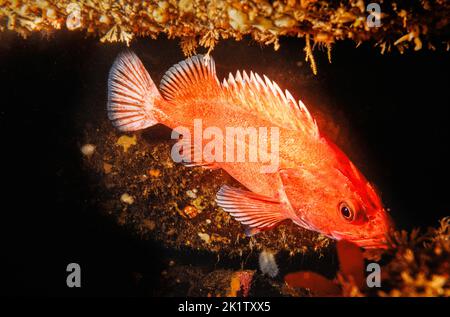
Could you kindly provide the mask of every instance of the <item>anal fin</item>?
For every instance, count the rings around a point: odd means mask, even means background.
[[[246,232],[247,235],[253,235],[261,231],[269,229],[275,226],[280,222],[288,218],[280,202],[272,198],[264,196],[248,191],[224,185],[220,189],[217,194],[216,199],[217,204],[225,211],[241,223],[250,227]]]

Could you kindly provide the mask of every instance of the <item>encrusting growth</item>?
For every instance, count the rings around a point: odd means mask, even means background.
[[[70,0],[0,0],[0,31],[12,30],[25,38],[33,32],[40,32],[46,35],[64,28],[69,30],[82,32],[99,37],[102,42],[125,42],[128,46],[134,37],[156,37],[161,34],[166,34],[168,38],[179,38],[183,53],[188,56],[193,55],[198,45],[207,48],[207,56],[221,39],[233,38],[239,40],[246,36],[261,44],[274,46],[275,51],[280,47],[279,38],[283,36],[306,37],[306,45],[310,45],[310,40],[315,43],[325,45],[329,48],[331,44],[341,40],[352,40],[358,45],[366,41],[380,48],[381,53],[390,52],[394,46],[402,53],[408,49],[420,50],[421,48],[450,50],[449,29],[450,1],[398,1],[381,3],[380,24],[372,27],[367,22],[371,14],[367,7],[369,1],[357,0],[328,1],[312,0],[289,0],[277,1],[255,0],[244,1],[232,0],[173,0],[151,1],[124,0],[118,1],[96,0],[86,0],[78,2]],[[310,49],[306,50],[313,70],[317,70]]]

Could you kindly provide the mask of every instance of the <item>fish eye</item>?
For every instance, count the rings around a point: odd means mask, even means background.
[[[342,201],[339,205],[339,211],[341,215],[345,220],[349,221],[353,221],[355,217],[355,214],[353,210],[347,203],[343,202]]]

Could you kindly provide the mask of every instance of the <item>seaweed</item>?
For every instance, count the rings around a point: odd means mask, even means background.
[[[363,252],[355,245],[346,241],[339,241],[337,245],[340,265],[340,269],[334,279],[330,280],[314,272],[300,272],[288,274],[285,279],[289,286],[295,288],[308,288],[316,295],[323,296],[364,296],[421,297],[450,296],[450,282],[449,278],[450,252],[450,217],[441,219],[439,228],[429,228],[428,232],[420,234],[420,230],[415,229],[410,232],[404,231],[393,231],[389,236],[390,248],[382,254],[378,251],[378,260],[382,260],[386,263],[381,266],[381,282],[379,288],[369,288],[364,280]],[[373,259],[373,252],[365,252],[366,259]]]

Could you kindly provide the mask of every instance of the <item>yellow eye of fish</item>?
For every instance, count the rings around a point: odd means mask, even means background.
[[[353,221],[355,216],[354,212],[350,206],[344,202],[342,202],[341,204],[340,202],[339,209],[340,213],[345,220],[349,221]]]

